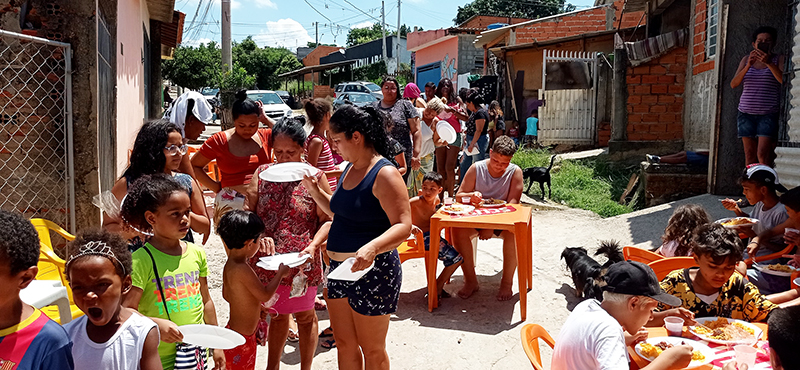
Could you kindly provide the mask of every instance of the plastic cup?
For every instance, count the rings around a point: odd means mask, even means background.
[[[446,206],[450,206],[454,203],[454,199],[451,197],[445,197],[444,200],[444,205]]]
[[[684,321],[685,320],[679,317],[670,316],[665,318],[664,319],[665,326],[668,332],[668,336],[682,337],[682,332]]]
[[[800,230],[792,228],[785,228],[785,230],[784,234],[786,235],[792,233],[800,233]]]
[[[471,198],[472,197],[462,197],[461,199],[461,203],[464,204],[470,204]]]
[[[746,364],[748,369],[752,369],[755,364],[756,357],[757,351],[754,347],[746,345],[734,345],[735,358],[738,368],[743,364]]]

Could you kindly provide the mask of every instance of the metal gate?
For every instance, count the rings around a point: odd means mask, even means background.
[[[544,50],[543,63],[542,88],[538,97],[545,102],[539,109],[538,141],[544,145],[563,144],[596,144],[596,108],[598,60],[595,52],[584,52],[549,50]]]
[[[70,44],[0,30],[0,208],[23,213],[27,217],[39,217],[49,219],[75,232],[75,200],[71,109],[72,103],[71,58],[72,52]]]

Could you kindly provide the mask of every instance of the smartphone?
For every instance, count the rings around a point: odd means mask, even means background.
[[[757,46],[758,49],[763,52],[769,54],[769,44],[765,43],[758,43]]]

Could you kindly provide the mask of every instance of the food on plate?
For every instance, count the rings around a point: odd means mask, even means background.
[[[646,342],[642,342],[641,345],[640,350],[643,356],[650,358],[655,358],[659,356],[663,351],[674,346],[675,345],[663,341],[654,345]],[[705,356],[701,352],[697,350],[692,350],[692,361],[701,361],[705,360]],[[681,342],[681,345],[687,344],[685,342]]]
[[[447,206],[443,207],[443,211],[450,213],[458,213],[465,212],[469,210],[467,207],[459,205],[450,205],[452,206]]]
[[[497,205],[504,204],[507,202],[505,201],[500,199],[496,199],[488,198],[487,199],[483,199],[482,203],[488,205]]]
[[[772,264],[764,266],[765,269],[782,272],[790,273],[795,271],[793,268],[787,265],[775,264]]]
[[[741,225],[752,224],[753,223],[751,219],[744,217],[736,217],[738,218],[733,218],[729,220],[722,223],[723,226],[737,226]]]
[[[704,336],[711,339],[728,341],[729,340],[736,341],[750,339],[754,337],[755,333],[753,329],[739,322],[731,322],[727,319],[721,317],[714,321],[706,323],[705,326],[695,326],[694,331],[696,334]]]

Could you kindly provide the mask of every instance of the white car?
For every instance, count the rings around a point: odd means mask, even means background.
[[[292,114],[292,110],[274,91],[266,90],[248,90],[246,93],[248,98],[255,101],[262,101],[264,114],[277,122],[278,121],[285,117],[290,117]]]

